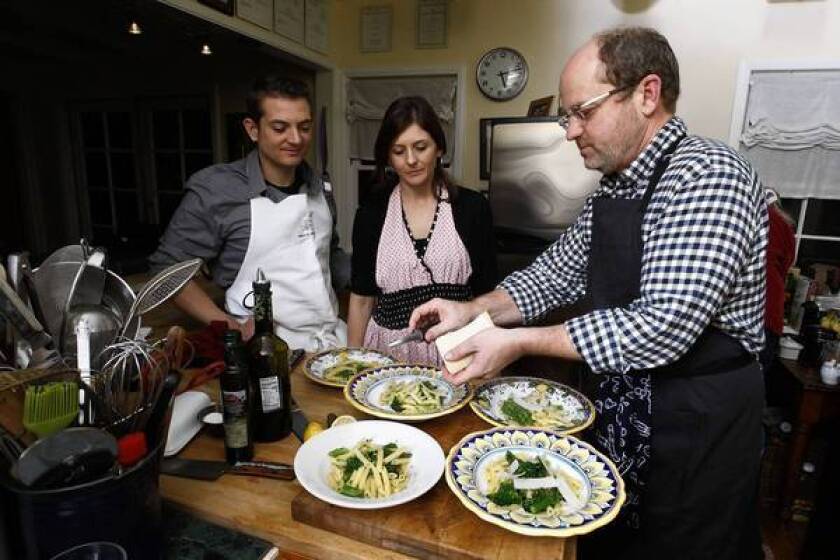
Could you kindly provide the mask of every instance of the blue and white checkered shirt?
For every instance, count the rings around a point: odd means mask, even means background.
[[[640,297],[627,306],[593,311],[565,323],[574,346],[593,371],[621,373],[667,365],[680,358],[709,324],[737,339],[750,353],[757,353],[764,344],[765,258],[768,222],[764,193],[759,180],[749,163],[728,146],[705,138],[688,135],[677,148],[652,197],[642,222],[643,248]],[[682,119],[672,117],[631,165],[620,173],[603,177],[599,188],[589,198],[576,222],[529,267],[511,274],[498,285],[511,296],[527,324],[535,321],[554,309],[575,302],[585,293],[592,228],[592,201],[596,198],[641,198],[662,152],[688,133]]]

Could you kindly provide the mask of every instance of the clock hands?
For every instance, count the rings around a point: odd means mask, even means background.
[[[499,71],[497,75],[499,76],[502,82],[503,86],[503,88],[507,88],[506,76],[510,73],[506,71]]]

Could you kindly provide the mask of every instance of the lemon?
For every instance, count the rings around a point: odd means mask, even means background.
[[[336,418],[332,423],[331,427],[339,426],[349,424],[356,422],[356,420],[353,416],[349,415],[343,415]]]
[[[313,421],[308,424],[304,432],[303,438],[304,442],[308,441],[310,439],[314,436],[324,431],[323,425],[318,422]]]

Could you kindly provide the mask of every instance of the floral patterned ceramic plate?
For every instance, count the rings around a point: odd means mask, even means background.
[[[312,356],[305,362],[303,371],[306,376],[317,383],[335,387],[344,387],[349,379],[365,369],[396,363],[395,359],[376,350],[364,348],[335,348],[318,353]]]
[[[491,424],[501,427],[530,427],[543,428],[566,434],[570,434],[583,430],[593,422],[595,415],[594,406],[584,395],[566,385],[545,379],[533,377],[501,377],[492,380],[478,387],[474,398],[470,404],[473,411],[480,417]]]
[[[448,486],[467,508],[486,521],[517,533],[533,536],[566,537],[588,533],[614,520],[625,500],[624,483],[612,462],[588,444],[575,438],[540,429],[519,430],[508,428],[494,428],[486,431],[469,434],[451,449],[447,458],[445,475]],[[563,480],[562,492],[548,488],[541,495],[534,490],[522,490],[520,501],[500,499],[513,491],[503,492],[502,484],[514,484],[513,478],[526,479],[520,474],[521,464],[543,464],[552,477]],[[564,496],[548,507],[543,500],[550,493]],[[506,502],[510,505],[499,505],[494,501]],[[567,491],[571,493],[570,500],[565,500]]]
[[[370,415],[382,418],[412,422],[421,421],[446,415],[456,411],[465,406],[472,396],[472,389],[466,384],[455,386],[444,379],[441,370],[424,365],[393,364],[363,371],[351,379],[344,388],[345,397],[356,408]]]

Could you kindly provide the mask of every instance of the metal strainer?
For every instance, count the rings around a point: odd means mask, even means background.
[[[163,303],[179,291],[188,281],[192,279],[201,267],[202,260],[197,258],[175,264],[162,271],[152,278],[138,293],[126,319],[124,325],[129,325],[136,316],[141,316]],[[126,328],[124,327],[120,335],[125,336]]]

